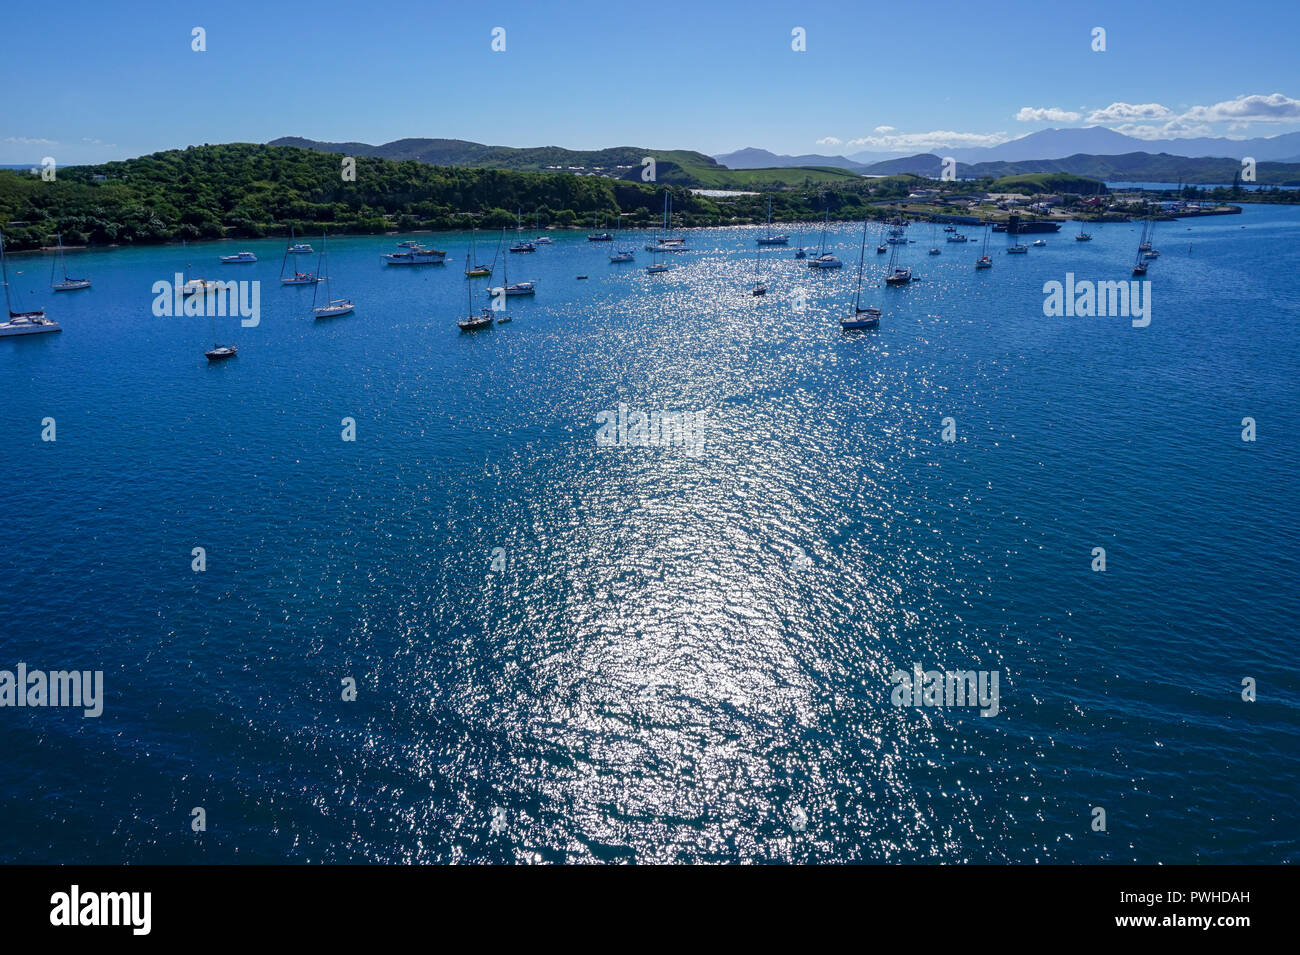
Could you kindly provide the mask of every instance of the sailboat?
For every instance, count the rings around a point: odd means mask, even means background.
[[[1148,268],[1148,262],[1143,254],[1150,249],[1151,245],[1148,239],[1148,231],[1150,224],[1150,219],[1143,222],[1143,230],[1132,270],[1133,276],[1146,276]]]
[[[976,261],[975,266],[976,270],[993,268],[993,260],[988,254],[988,248],[989,228],[988,223],[985,223],[984,237],[981,257]]]
[[[10,287],[7,277],[7,268],[3,248],[3,235],[0,233],[0,276],[3,280],[8,321],[0,322],[0,337],[56,332],[61,332],[61,326],[53,320],[46,317],[43,310],[17,312],[12,309]]]
[[[654,274],[666,272],[673,268],[669,263],[659,261],[659,255],[666,250],[660,237],[656,233],[654,243],[645,247],[653,253],[652,263],[646,267],[647,273]],[[665,188],[664,209],[664,226],[667,230],[669,219],[669,207],[670,199],[669,192]]]
[[[787,245],[789,241],[789,235],[782,233],[773,234],[771,227],[772,201],[770,193],[768,197],[767,222],[767,234],[764,236],[760,236],[757,240],[758,245],[781,246]]]
[[[885,284],[891,286],[901,286],[910,283],[913,279],[913,275],[910,269],[897,266],[898,246],[894,245],[891,250],[890,258],[886,268]]]
[[[880,241],[876,247],[876,254],[883,254],[888,251],[888,247],[885,241],[885,224],[882,220],[880,236]]]
[[[1148,260],[1157,258],[1160,254],[1158,250],[1154,249],[1153,245],[1155,226],[1155,221],[1153,217],[1148,219],[1150,227],[1147,237],[1146,247],[1143,251],[1143,257]]]
[[[330,276],[327,267],[327,239],[323,232],[322,237],[322,248],[318,265],[317,274],[322,276],[325,290],[325,304],[320,306],[315,305],[321,286],[316,286],[313,297],[313,314],[316,319],[332,318],[354,312],[354,303],[349,299],[344,298],[336,299],[331,298]]]
[[[622,263],[634,261],[634,251],[630,248],[620,248],[608,257],[611,263]],[[615,234],[617,236],[621,227],[621,215],[617,218]]]
[[[936,242],[936,243],[929,251],[929,255],[937,255],[941,254],[941,250],[937,246],[937,225],[932,223],[932,241]]]
[[[756,253],[756,276],[755,283],[751,291],[752,296],[762,296],[766,294],[767,289],[766,285],[761,276],[761,256],[763,248],[763,243],[759,243]]]
[[[1018,221],[1013,215],[1007,225],[1008,237],[1014,236],[1014,244],[1007,247],[1006,252],[1009,254],[1028,254],[1029,247],[1023,244],[1020,240],[1019,226]],[[1014,224],[1015,232],[1011,231]]]
[[[878,328],[881,314],[880,308],[872,307],[863,308],[860,304],[861,288],[865,262],[865,248],[868,223],[864,218],[856,291],[853,312],[841,319],[842,329],[846,331]]]
[[[473,229],[471,236],[471,250],[467,252],[466,261],[465,274],[468,278],[490,276],[494,268],[478,264],[471,265],[472,261],[477,258],[476,235],[477,229]]]
[[[529,281],[509,284],[506,260],[502,260],[503,274],[503,282],[501,286],[488,289],[489,295],[495,296],[499,294],[508,297],[531,295],[535,294],[535,282]]]
[[[209,363],[233,357],[237,354],[237,346],[233,344],[224,345],[217,342],[216,335],[215,320],[213,310],[209,309],[210,326],[213,340],[213,347],[204,353]]]
[[[63,247],[60,233],[58,237],[58,253],[56,262],[52,265],[51,282],[53,291],[67,291],[85,289],[91,286],[91,279],[69,277],[67,273]],[[54,281],[55,266],[61,266],[64,278],[60,281]]]
[[[1084,231],[1084,226],[1085,224],[1082,218],[1080,218],[1079,231],[1075,237],[1076,241],[1091,241],[1092,235]]]
[[[311,246],[294,242],[294,227],[291,225],[291,236],[282,260],[280,279],[282,285],[313,285],[321,280],[317,274],[307,271],[300,271],[295,268],[291,275],[286,276],[285,272],[291,255],[299,254],[296,250],[305,249],[311,251]]]
[[[546,236],[539,235],[531,241],[535,245],[552,244],[552,239]],[[540,210],[535,213],[535,231],[540,232]]]
[[[818,255],[807,262],[807,267],[821,269],[837,269],[842,267],[842,262],[834,255],[826,251],[826,236],[829,219],[829,205],[827,201],[825,212],[824,223],[819,244]]]
[[[535,252],[535,247],[532,242],[524,240],[513,244],[509,246],[509,252],[514,253],[530,253]],[[522,231],[522,213],[520,209],[517,214],[517,231]]]
[[[493,321],[491,310],[487,307],[483,307],[478,315],[473,313],[472,292],[472,286],[466,284],[468,308],[467,317],[456,322],[462,332],[479,330],[492,327]]]
[[[597,241],[602,242],[613,241],[613,236],[608,232],[597,231],[587,235],[588,241]],[[595,229],[599,230],[599,220],[597,214],[593,214],[593,225]]]
[[[654,244],[645,246],[646,250],[651,252],[686,251],[685,239],[681,237],[674,237],[668,234],[671,228],[672,215],[671,210],[672,206],[671,193],[665,186],[664,217],[663,227],[665,234],[661,236],[656,235]]]

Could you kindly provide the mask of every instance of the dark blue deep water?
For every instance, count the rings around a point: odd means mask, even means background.
[[[1045,318],[1044,281],[1128,279],[1138,226],[1106,225],[1081,244],[1068,227],[1022,258],[995,249],[993,270],[975,273],[976,243],[928,256],[928,225],[904,254],[924,280],[905,289],[866,288],[863,299],[885,307],[880,332],[843,336],[837,322],[854,280],[859,230],[832,229],[843,272],[813,275],[784,248],[767,259],[768,297],[750,297],[756,229],[701,230],[673,273],[650,277],[640,235],[636,265],[615,266],[579,233],[510,262],[510,278],[538,281],[535,301],[511,300],[514,323],[463,335],[465,235],[436,236],[450,264],[411,272],[380,266],[394,238],[341,238],[330,243],[335,292],[356,298],[357,315],[322,324],[305,319],[312,291],[279,287],[280,241],[74,252],[69,270],[94,278],[90,292],[49,294],[49,257],[11,256],[10,277],[22,305],[44,304],[64,333],[1,343],[0,668],[103,669],[105,710],[97,720],[66,709],[0,709],[0,860],[29,862],[524,861],[1300,862],[1300,679],[1295,652],[1300,603],[1300,492],[1297,481],[1300,206],[1247,206],[1243,215],[1160,224],[1149,328],[1122,318]],[[209,367],[207,320],[153,316],[151,284],[175,273],[264,281],[259,327],[220,326],[240,355]],[[913,667],[999,671],[1000,712],[891,706],[889,674]],[[596,446],[596,414],[624,402],[631,411],[706,411],[703,449]],[[223,269],[216,257],[248,247],[262,262]],[[202,806],[208,831],[191,832],[191,809]],[[191,571],[193,547],[206,548],[207,571]],[[1093,807],[1107,811],[1107,832],[1091,830]],[[1106,548],[1106,572],[1091,570],[1093,547]],[[341,440],[342,418],[356,419],[356,442]],[[43,418],[56,419],[57,441],[41,441]],[[1242,441],[1242,418],[1256,419],[1257,441]],[[1244,678],[1257,680],[1258,701],[1242,701]],[[871,284],[884,263],[868,248]]]

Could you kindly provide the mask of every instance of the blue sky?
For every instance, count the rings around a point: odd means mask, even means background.
[[[49,154],[63,164],[122,158],[193,143],[267,140],[283,135],[377,143],[405,137],[444,137],[515,146],[692,148],[713,154],[751,145],[788,153],[840,153],[987,145],[1050,126],[1106,125],[1149,138],[1162,135],[1266,136],[1300,129],[1300,3],[1269,0],[1226,7],[1220,0],[1130,3],[985,2],[931,0],[913,5],[854,2],[684,2],[495,0],[491,3],[387,2],[146,3],[75,0],[59,4],[9,3],[3,15],[4,53],[0,63],[0,162],[34,162]],[[191,29],[206,29],[207,52],[191,51]],[[1093,27],[1106,28],[1106,52],[1091,50]],[[506,52],[492,52],[492,29],[506,28]],[[793,28],[806,30],[806,52],[791,50]]]

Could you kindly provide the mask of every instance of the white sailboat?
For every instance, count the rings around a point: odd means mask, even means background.
[[[56,262],[52,265],[51,282],[52,289],[57,292],[85,289],[91,287],[91,280],[84,278],[74,278],[69,276],[67,272],[63,246],[60,233],[57,237],[58,241],[58,250]],[[55,266],[60,267],[63,275],[61,280],[55,282]]]
[[[313,297],[313,314],[316,319],[323,319],[336,317],[352,313],[355,307],[353,302],[346,298],[333,299],[331,289],[331,277],[328,270],[327,249],[327,238],[323,232],[322,237],[322,248],[318,265],[317,274],[321,275],[325,291],[325,304],[317,307],[316,303],[320,289],[320,285],[316,286]]]
[[[43,310],[13,311],[10,287],[7,276],[7,265],[4,254],[2,233],[0,233],[0,276],[3,280],[7,317],[7,321],[0,322],[0,337],[58,332],[62,330],[58,323],[46,317]]]
[[[666,250],[656,232],[654,243],[645,247],[652,252],[652,263],[646,266],[646,272],[650,274],[665,273],[673,268],[669,263],[660,261],[659,255]],[[665,188],[664,215],[664,224],[666,230],[669,220],[669,204],[670,200],[668,190]]]
[[[757,240],[758,245],[783,246],[788,244],[789,240],[789,235],[782,233],[773,234],[771,227],[772,201],[770,193],[768,197],[767,222],[767,231],[765,236],[760,236]]]

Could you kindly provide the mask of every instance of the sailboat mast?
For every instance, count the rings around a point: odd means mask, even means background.
[[[860,300],[861,286],[865,260],[865,246],[868,227],[867,219],[864,219],[863,230],[861,242],[859,266],[857,280],[857,287],[855,301],[855,313],[860,310]]]

